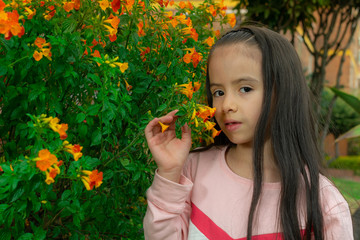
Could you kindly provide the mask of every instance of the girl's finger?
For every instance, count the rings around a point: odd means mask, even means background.
[[[164,116],[159,118],[159,119],[162,123],[169,124],[172,122],[173,122],[175,115],[178,111],[179,110],[173,110],[173,111]]]
[[[145,135],[147,139],[151,139],[158,131],[162,131],[160,129],[159,123],[157,122],[159,122],[159,118],[155,118],[149,122],[145,129]],[[159,130],[156,130],[157,129]]]

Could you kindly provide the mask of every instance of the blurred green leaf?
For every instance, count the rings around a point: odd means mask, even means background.
[[[360,113],[360,99],[356,98],[356,97],[339,90],[335,88],[330,88],[336,95],[342,99],[352,107],[356,112]]]

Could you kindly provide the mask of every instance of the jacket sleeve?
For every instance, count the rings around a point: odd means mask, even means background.
[[[335,186],[327,186],[323,191],[322,198],[327,200],[327,204],[323,206],[324,222],[324,240],[335,240],[340,239],[353,240],[354,238],[353,233],[353,229],[351,213],[348,204],[341,194],[336,188]]]
[[[143,221],[144,232],[146,240],[186,240],[188,235],[189,218],[191,213],[190,195],[193,184],[189,179],[182,175],[180,180],[180,184],[175,183],[160,176],[156,171],[153,182],[150,188],[146,192],[148,204],[147,211]]]

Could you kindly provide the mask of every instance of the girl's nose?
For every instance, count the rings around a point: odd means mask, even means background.
[[[238,109],[237,105],[233,98],[232,97],[228,95],[229,96],[225,96],[223,103],[223,110],[225,113],[230,112],[236,112]]]

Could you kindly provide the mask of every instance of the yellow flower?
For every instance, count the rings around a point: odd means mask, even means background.
[[[194,109],[192,114],[191,119],[192,121],[196,116],[196,110]]]
[[[100,7],[104,12],[110,5],[108,1],[109,0],[101,0],[103,1],[99,1]]]
[[[68,124],[63,124],[65,123],[59,124],[58,124],[60,120],[56,117],[55,118],[51,117],[50,117],[46,119],[49,123],[49,127],[54,131],[59,133],[61,141],[67,138],[67,136],[66,132],[68,129]],[[45,119],[43,120],[45,123]]]
[[[169,129],[169,125],[163,124],[163,123],[159,121],[158,123],[160,124],[162,133],[166,131],[167,129],[168,127]]]
[[[113,64],[117,65],[120,69],[121,72],[124,73],[126,69],[127,71],[128,67],[128,63],[126,63],[114,62]]]
[[[206,129],[209,130],[213,129],[216,124],[212,122],[208,121],[206,121],[205,124]]]
[[[49,185],[49,184],[54,183],[54,178],[58,175],[56,174],[60,174],[60,170],[58,166],[57,165],[53,165],[55,166],[49,168],[46,172],[46,178],[45,182]]]
[[[64,152],[65,151],[72,154],[74,158],[75,161],[78,161],[79,158],[82,157],[83,153],[82,155],[81,151],[83,148],[83,147],[77,144],[73,145],[68,142],[69,141],[64,141],[63,144],[64,148]]]
[[[126,87],[127,91],[130,91],[132,88],[131,84],[130,86],[129,83],[125,80]]]

